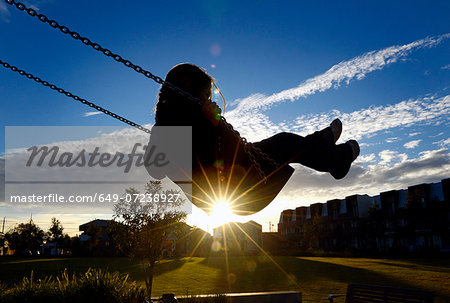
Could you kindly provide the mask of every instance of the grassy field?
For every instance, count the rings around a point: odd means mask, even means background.
[[[155,296],[167,292],[174,292],[178,295],[212,293],[265,291],[274,290],[300,290],[303,295],[303,302],[327,302],[327,295],[331,293],[344,293],[348,282],[370,283],[384,285],[428,289],[436,292],[436,302],[450,302],[450,259],[427,259],[405,260],[354,258],[296,257],[276,257],[272,259],[265,257],[229,257],[228,263],[223,256],[209,258],[185,258],[161,261],[157,266],[153,292]],[[57,274],[66,268],[70,272],[85,272],[89,267],[129,273],[132,278],[138,281],[143,281],[141,266],[125,258],[80,258],[26,259],[7,258],[3,257],[0,261],[0,281],[4,282],[17,280],[33,271],[38,276]]]

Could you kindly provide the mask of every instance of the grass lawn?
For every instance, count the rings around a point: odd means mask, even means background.
[[[185,258],[160,261],[156,269],[153,294],[157,296],[165,292],[174,292],[178,295],[191,294],[280,290],[300,290],[303,294],[303,302],[328,302],[327,295],[331,293],[344,293],[348,282],[370,283],[383,285],[426,289],[436,291],[436,302],[450,302],[450,259],[428,259],[406,260],[354,258],[296,257],[274,257],[273,260],[265,257],[239,257],[229,257],[228,262],[222,257],[200,258]],[[57,274],[66,268],[71,272],[85,272],[89,267],[100,268],[129,273],[134,280],[143,281],[141,266],[125,258],[86,258],[20,259],[4,257],[0,259],[0,281],[13,281],[30,274],[32,269],[36,276]]]

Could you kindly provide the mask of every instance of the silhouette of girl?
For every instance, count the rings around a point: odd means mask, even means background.
[[[192,172],[193,183],[192,202],[208,212],[217,200],[227,200],[231,202],[233,211],[240,214],[250,214],[260,210],[270,203],[279,192],[293,173],[293,169],[288,163],[298,163],[321,172],[328,172],[336,179],[340,179],[347,175],[352,162],[359,156],[359,145],[354,139],[342,144],[335,144],[342,132],[342,122],[338,119],[334,120],[329,127],[304,137],[291,133],[284,132],[252,144],[276,162],[276,166],[267,161],[252,149],[248,151],[238,134],[220,119],[221,110],[211,99],[214,80],[201,68],[192,64],[184,63],[175,66],[168,72],[165,81],[201,100],[201,104],[189,100],[165,85],[160,90],[155,110],[155,126],[192,126],[192,151],[193,155]],[[259,164],[260,170],[255,165],[255,161]],[[260,171],[264,173],[262,178]]]

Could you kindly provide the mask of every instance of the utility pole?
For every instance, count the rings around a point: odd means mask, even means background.
[[[272,232],[272,225],[270,220],[269,223],[269,232]]]
[[[2,230],[2,234],[4,234],[4,230],[5,222],[6,217],[3,218]]]

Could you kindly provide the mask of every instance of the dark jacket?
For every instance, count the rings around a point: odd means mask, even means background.
[[[293,169],[287,165],[283,167],[274,167],[261,159],[257,159],[265,174],[268,178],[266,182],[262,179],[241,142],[241,138],[221,120],[216,127],[207,119],[200,105],[185,102],[176,108],[160,107],[155,126],[192,126],[192,203],[206,211],[211,211],[211,200],[223,200],[233,201],[234,213],[245,215],[259,211],[271,202],[291,176]]]

